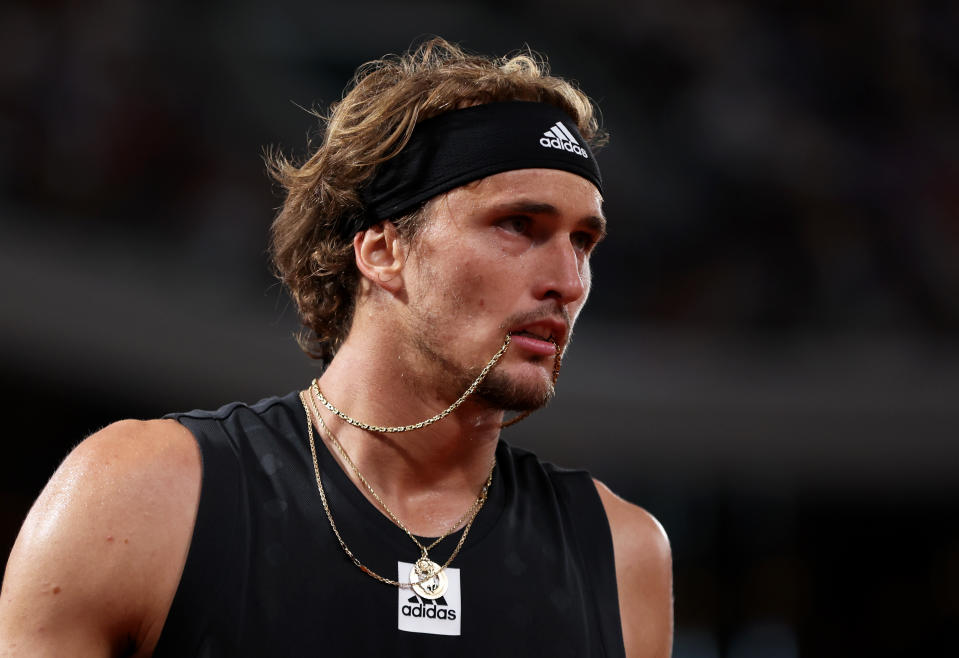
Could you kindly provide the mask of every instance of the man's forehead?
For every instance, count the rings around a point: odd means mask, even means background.
[[[539,214],[559,214],[572,211],[584,212],[588,207],[590,213],[602,218],[602,194],[590,181],[568,172],[552,169],[518,169],[491,175],[451,190],[445,195],[460,201],[492,209],[513,210]]]

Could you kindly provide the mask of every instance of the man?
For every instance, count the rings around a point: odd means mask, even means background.
[[[322,376],[298,394],[158,420],[118,422],[83,440],[58,470],[30,512],[9,560],[0,601],[0,653],[4,656],[275,656],[472,655],[669,656],[672,631],[670,553],[663,530],[651,516],[580,472],[557,469],[499,440],[505,411],[531,412],[548,401],[576,318],[590,290],[590,253],[605,233],[600,175],[588,143],[599,134],[590,100],[526,55],[498,61],[467,55],[440,39],[409,54],[367,65],[328,119],[323,143],[302,167],[277,158],[272,166],[288,197],[273,226],[273,261],[302,313],[305,350],[329,363]]]

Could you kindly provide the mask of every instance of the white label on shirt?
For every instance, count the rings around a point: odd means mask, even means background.
[[[461,603],[460,570],[456,568],[445,568],[445,573],[448,579],[448,588],[445,595],[435,600],[425,599],[419,596],[410,588],[398,588],[398,629],[402,631],[441,635],[460,636],[462,611]],[[398,582],[410,583],[410,573],[414,564],[398,561]]]

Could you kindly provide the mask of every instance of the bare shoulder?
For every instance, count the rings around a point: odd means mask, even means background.
[[[0,596],[0,656],[47,655],[111,656],[156,643],[185,562],[199,498],[202,468],[198,446],[191,433],[175,420],[132,421],[113,423],[81,442],[62,463],[30,510],[9,558]]]
[[[614,493],[605,484],[598,480],[594,480],[608,517],[615,539],[635,560],[658,562],[668,559],[670,554],[669,542],[665,530],[655,517],[641,507],[625,500]]]
[[[618,591],[624,640],[628,658],[667,657],[671,654],[673,627],[672,575],[671,552],[667,535],[661,524],[646,510],[619,497],[600,481],[594,480],[609,521],[613,542]]]

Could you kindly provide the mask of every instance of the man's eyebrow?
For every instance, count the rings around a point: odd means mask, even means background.
[[[528,201],[522,200],[494,206],[491,210],[497,213],[514,213],[535,214],[557,216],[560,214],[559,210],[551,204],[544,202]],[[589,229],[597,233],[600,240],[607,235],[607,231],[606,227],[607,223],[605,217],[591,215],[583,218],[582,223],[586,225]]]
[[[607,222],[604,216],[591,216],[585,217],[583,221],[589,228],[597,234],[597,242],[603,240],[607,234]]]
[[[560,214],[557,208],[551,204],[544,202],[540,202],[521,200],[520,201],[510,202],[494,206],[491,210],[498,213],[505,212],[513,212],[531,214],[556,215]]]

